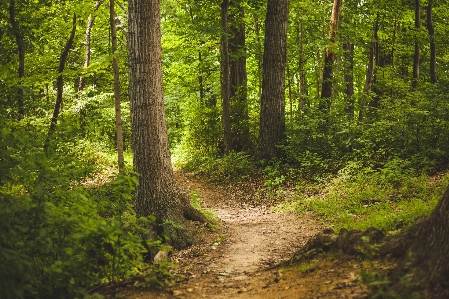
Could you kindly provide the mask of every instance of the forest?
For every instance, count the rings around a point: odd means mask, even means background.
[[[275,238],[255,241],[267,246],[294,231],[303,235],[288,255],[276,257],[276,286],[287,281],[282,271],[295,268],[305,280],[324,264],[352,260],[356,284],[364,290],[350,298],[449,298],[449,134],[449,8],[447,0],[91,0],[1,0],[0,5],[0,155],[0,298],[137,298],[122,293],[125,286],[157,292],[154,298],[199,298],[198,287],[183,286],[187,291],[180,291],[180,272],[194,280],[211,269],[185,270],[183,263],[202,263],[215,250],[225,256],[244,229],[225,217],[245,217],[259,225],[265,220],[280,228]],[[270,298],[260,287],[250,287],[255,268],[250,272],[217,272],[218,278],[248,281],[231,295],[217,287],[224,298]],[[288,297],[317,298],[317,294],[299,295],[299,288],[283,286]],[[344,298],[335,286],[334,293],[320,293],[324,298]],[[155,258],[170,253],[162,262],[154,262]],[[249,231],[247,237],[262,231]]]

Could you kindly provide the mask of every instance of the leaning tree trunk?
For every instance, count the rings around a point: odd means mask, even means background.
[[[169,237],[165,240],[176,248],[183,248],[195,242],[195,230],[188,220],[206,221],[203,215],[193,208],[188,201],[186,196],[181,193],[175,181],[170,157],[164,107],[162,75],[162,60],[160,14],[160,1],[132,0],[129,3],[129,79],[129,94],[130,98],[133,157],[134,169],[140,176],[135,195],[135,208],[138,216],[156,216],[156,223],[151,232],[163,237]]]
[[[413,77],[412,86],[415,90],[418,87],[419,83],[419,79],[420,57],[420,50],[418,33],[420,29],[420,0],[415,0],[415,29],[416,29],[414,58],[413,69]]]
[[[23,38],[20,32],[20,29],[15,16],[16,11],[15,6],[15,1],[11,0],[10,3],[9,10],[10,16],[10,20],[14,36],[15,36],[17,46],[17,50],[19,61],[18,73],[19,81],[19,86],[17,90],[17,95],[18,115],[19,121],[24,115],[24,109],[23,90],[20,84],[22,83],[21,81],[24,76],[25,52],[25,50]]]
[[[285,77],[286,55],[287,32],[288,20],[288,0],[268,0],[265,29],[265,35],[263,61],[263,74],[260,117],[260,129],[256,157],[257,160],[269,160],[273,158],[280,157],[281,153],[279,146],[285,139]]]
[[[432,21],[432,12],[433,0],[429,0],[426,12],[426,25],[430,39],[430,75],[431,83],[436,83],[438,80],[436,73],[436,49],[435,36],[434,29]]]
[[[63,97],[63,77],[62,73],[64,70],[66,61],[70,50],[72,46],[75,35],[76,29],[76,13],[73,16],[73,23],[71,33],[61,54],[59,64],[58,71],[59,75],[57,79],[57,97],[55,102],[53,114],[51,120],[50,126],[46,138],[44,145],[44,150],[47,155],[49,154],[49,147],[51,139],[56,128],[58,118],[61,108]]]
[[[422,285],[427,286],[432,293],[441,289],[449,290],[449,284],[448,280],[449,274],[449,185],[443,197],[439,202],[429,218],[429,219],[422,223],[411,248],[411,257],[413,260],[412,267],[414,270],[414,279]]]
[[[330,108],[330,99],[332,95],[333,73],[333,66],[335,59],[335,53],[331,46],[326,49],[324,65],[323,74],[322,90],[320,104],[320,110],[324,112],[328,112]],[[336,41],[336,36],[338,28],[341,8],[342,4],[342,0],[334,0],[331,19],[330,23],[329,36],[329,40],[332,45],[335,45]]]

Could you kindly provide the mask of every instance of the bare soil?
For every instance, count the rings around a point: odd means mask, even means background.
[[[224,189],[204,183],[191,174],[177,173],[176,178],[181,187],[187,192],[195,192],[202,207],[213,211],[218,217],[219,228],[214,233],[200,227],[202,239],[200,243],[185,250],[174,253],[170,258],[179,266],[175,271],[178,278],[174,285],[158,290],[128,287],[115,290],[111,298],[148,299],[157,298],[314,298],[366,298],[367,288],[359,283],[360,265],[354,258],[340,254],[337,256],[323,255],[305,264],[297,265],[280,266],[281,262],[287,261],[315,234],[325,228],[311,215],[303,214],[297,215],[272,211],[269,205],[264,205],[262,201],[246,200],[252,196],[243,196],[245,201],[234,195],[245,193],[241,186],[235,190]]]

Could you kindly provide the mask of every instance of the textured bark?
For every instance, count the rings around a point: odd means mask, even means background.
[[[419,83],[420,54],[420,49],[417,35],[415,38],[414,64],[413,62],[413,77],[412,86],[414,89],[418,87]],[[415,25],[416,33],[418,33],[420,29],[420,0],[415,0]]]
[[[170,157],[163,98],[161,36],[160,19],[160,1],[130,0],[129,5],[129,59],[130,73],[129,91],[130,99],[133,156],[134,170],[140,174],[135,196],[135,208],[138,216],[146,216],[153,215],[156,219],[156,226],[150,230],[162,237],[168,237],[167,241],[176,248],[183,248],[195,242],[195,230],[188,220],[206,221],[205,217],[191,206],[186,196],[181,193],[175,182]]]
[[[62,73],[64,70],[66,61],[70,50],[72,46],[75,35],[76,29],[76,14],[74,14],[73,19],[73,23],[71,33],[61,54],[59,64],[58,71],[59,75],[57,79],[57,97],[55,102],[54,109],[49,129],[44,145],[44,150],[48,156],[49,153],[49,144],[52,136],[56,128],[57,120],[59,115],[62,102],[63,90],[63,77]]]
[[[359,119],[360,122],[363,121],[364,116],[367,103],[367,97],[372,88],[375,62],[376,56],[376,51],[378,39],[378,26],[379,16],[377,13],[376,19],[373,26],[373,34],[371,39],[369,59],[367,67],[364,88],[364,95],[360,98]]]
[[[85,58],[83,66],[85,69],[90,65],[91,49],[90,43],[91,37],[91,31],[94,23],[95,17],[91,15],[89,15],[85,34]],[[78,92],[79,92],[84,89],[84,78],[80,77],[78,81],[78,84],[77,88]],[[94,11],[97,11],[102,2],[102,0],[97,0],[95,5],[94,7]]]
[[[238,1],[231,1],[230,6],[232,13],[230,16],[230,34],[229,45],[230,67],[230,87],[231,113],[232,147],[233,150],[237,152],[251,148],[250,142],[248,109],[247,96],[247,82],[246,59],[245,38],[244,15],[244,9]]]
[[[434,29],[432,21],[432,12],[433,0],[429,0],[426,12],[426,25],[428,32],[430,40],[430,77],[431,83],[436,83],[438,80],[436,73],[436,49],[435,36]]]
[[[352,120],[354,116],[354,76],[353,72],[354,64],[354,46],[351,42],[343,43],[344,57],[345,60],[344,65],[344,73],[345,89],[344,93],[345,93],[346,104],[345,111],[347,114],[349,120]]]
[[[256,154],[256,160],[269,160],[273,158],[280,157],[281,151],[278,146],[285,140],[285,77],[286,55],[287,32],[288,20],[288,0],[268,0],[265,28],[265,36],[263,62],[263,74],[260,117],[260,129]]]
[[[116,56],[117,44],[117,37],[115,19],[114,0],[110,0],[109,4],[110,16],[111,41],[112,45],[112,53],[113,57],[112,61],[114,76],[114,96],[115,110],[116,132],[116,141],[118,160],[118,167],[121,172],[124,168],[124,149],[122,127],[121,109],[120,88],[119,71],[118,60]]]
[[[429,286],[430,290],[441,288],[449,290],[449,283],[448,279],[449,275],[449,186],[443,197],[439,202],[427,221],[421,224],[413,244],[411,248],[412,252],[411,258],[415,260],[412,265],[414,272],[414,278],[423,285]]]
[[[229,0],[224,0],[221,4],[221,24],[222,28],[221,41],[221,83],[222,105],[222,125],[223,133],[224,151],[227,155],[232,149],[232,133],[231,128],[230,105],[230,66],[229,53],[228,20],[228,16]]]
[[[15,16],[16,12],[15,5],[15,0],[10,0],[10,4],[9,9],[10,19],[12,30],[16,40],[18,57],[19,61],[18,72],[19,82],[19,86],[17,89],[17,95],[18,117],[19,119],[23,118],[24,114],[24,101],[23,96],[24,98],[23,90],[21,86],[21,80],[24,76],[25,58],[25,50],[23,37],[21,34],[19,26]]]
[[[330,24],[329,35],[329,39],[331,46],[326,49],[325,55],[322,84],[322,90],[320,104],[320,110],[324,112],[328,112],[330,108],[330,99],[332,95],[333,73],[333,66],[335,59],[335,53],[333,49],[335,45],[335,40],[338,28],[341,9],[342,4],[342,0],[334,0],[331,19]]]

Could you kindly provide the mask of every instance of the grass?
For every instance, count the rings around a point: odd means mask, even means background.
[[[362,172],[352,176],[339,176],[332,180],[330,184],[323,185],[324,192],[312,194],[297,193],[292,201],[281,205],[276,208],[298,212],[312,211],[326,223],[338,232],[341,228],[352,229],[365,229],[369,227],[374,227],[386,231],[392,231],[403,227],[407,227],[414,223],[416,219],[431,212],[443,194],[449,180],[449,175],[434,177],[405,175],[384,177],[381,172],[371,172]],[[304,185],[299,189],[304,191]]]

